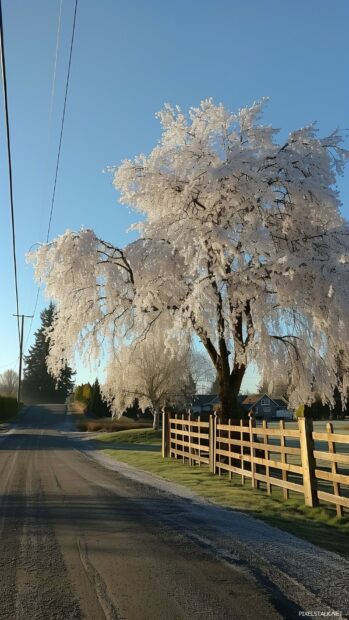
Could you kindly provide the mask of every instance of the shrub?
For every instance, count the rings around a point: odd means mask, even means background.
[[[69,409],[74,413],[81,414],[85,414],[87,409],[87,405],[81,401],[77,400],[73,400],[69,405]]]
[[[18,411],[18,406],[17,399],[12,397],[6,396],[0,396],[0,421],[4,421],[10,418],[15,415]]]

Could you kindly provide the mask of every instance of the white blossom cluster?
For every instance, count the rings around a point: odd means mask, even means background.
[[[185,339],[180,345],[175,346],[176,355],[168,347],[164,346],[164,331],[154,326],[144,339],[132,346],[123,344],[114,354],[108,366],[106,381],[103,387],[104,396],[109,403],[113,412],[114,417],[119,417],[126,408],[137,398],[141,409],[150,408],[154,414],[159,414],[161,408],[167,404],[176,405],[185,405],[191,398],[196,386],[190,381],[191,371],[191,357],[189,341]]]
[[[140,239],[121,250],[97,238],[93,231],[67,232],[32,255],[37,279],[45,282],[47,295],[56,301],[58,310],[51,338],[50,368],[55,374],[77,348],[94,358],[99,357],[102,340],[109,342],[111,366],[107,382],[112,391],[118,371],[115,367],[114,353],[121,343],[146,338],[160,317],[166,317],[171,343],[175,334],[191,331],[197,334],[206,348],[216,369],[223,368],[233,376],[243,375],[248,363],[254,360],[263,376],[269,376],[271,390],[274,376],[287,378],[291,406],[311,402],[317,393],[324,402],[333,403],[333,391],[337,383],[343,396],[347,393],[349,361],[349,229],[340,212],[340,201],[335,187],[336,175],[342,173],[347,154],[341,147],[341,137],[337,132],[320,139],[313,125],[291,133],[283,144],[276,143],[276,130],[259,122],[263,101],[232,115],[224,106],[205,100],[186,117],[179,108],[167,107],[158,115],[163,128],[161,140],[148,156],[142,155],[113,171],[115,187],[121,192],[121,202],[144,214],[144,220],[138,224]]]

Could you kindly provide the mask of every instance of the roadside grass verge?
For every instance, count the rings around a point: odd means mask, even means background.
[[[161,430],[154,430],[151,428],[145,428],[140,431],[139,427],[126,430],[121,430],[116,433],[103,433],[95,439],[103,443],[114,444],[139,444],[161,446],[162,440],[162,434]]]
[[[135,429],[116,433],[101,434],[97,439],[103,452],[114,459],[131,465],[193,490],[198,494],[222,506],[247,513],[285,531],[289,532],[320,546],[349,558],[349,516],[339,519],[332,507],[323,506],[316,508],[308,508],[296,496],[287,501],[282,498],[282,489],[273,489],[273,496],[268,496],[265,491],[251,489],[248,484],[242,487],[237,478],[231,482],[226,475],[211,475],[206,466],[190,466],[179,460],[163,459],[160,454],[161,444],[161,431],[146,429],[139,431]]]
[[[114,420],[110,418],[91,418],[79,413],[75,412],[73,416],[76,426],[80,431],[87,432],[109,431],[111,433],[117,433],[118,431],[122,431],[130,429],[141,429],[149,427],[149,423],[145,421],[136,421],[126,417],[122,417]]]

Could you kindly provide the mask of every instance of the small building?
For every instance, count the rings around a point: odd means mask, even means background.
[[[239,394],[238,399],[247,416],[249,410],[253,409],[256,419],[289,419],[293,417],[292,413],[288,411],[288,403],[283,397],[272,397],[267,394],[257,394],[249,395]],[[206,417],[218,410],[220,403],[219,396],[210,394],[206,395],[198,394],[193,396],[191,402],[187,404],[187,411],[191,413],[195,416],[202,416]]]
[[[245,411],[247,412],[253,409],[256,419],[274,419],[282,416],[282,412],[288,412],[288,402],[282,397],[272,397],[265,393],[266,394],[241,395],[239,399]]]
[[[215,406],[219,404],[219,397],[215,395],[210,394],[206,395],[201,394],[197,394],[192,397],[191,402],[187,407],[190,412],[197,416],[204,414],[208,414],[213,413]]]

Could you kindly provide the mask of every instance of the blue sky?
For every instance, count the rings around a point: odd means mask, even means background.
[[[281,129],[281,136],[316,119],[321,135],[338,127],[348,134],[349,93],[347,61],[349,54],[347,27],[349,20],[349,2],[345,0],[179,0],[136,0],[80,0],[79,4],[69,93],[51,237],[82,226],[94,228],[99,236],[118,244],[125,244],[131,239],[126,230],[135,217],[120,205],[109,175],[102,172],[105,167],[142,152],[148,153],[159,138],[160,128],[154,114],[167,102],[187,108],[210,96],[234,110],[249,104],[263,96],[271,97],[264,116],[265,121]],[[74,6],[73,0],[63,0],[61,32],[51,130],[49,124],[50,99],[60,0],[3,0],[3,7],[12,147],[20,302],[20,312],[32,314],[36,293],[31,266],[26,264],[25,255],[34,243],[45,241],[51,199]],[[15,307],[5,143],[2,129],[0,141],[0,199],[1,203],[0,252],[2,288],[0,311],[0,372],[17,364],[18,343],[14,313]],[[339,182],[344,216],[349,217],[349,177]],[[39,312],[47,303],[41,294],[32,332],[39,326]],[[90,372],[79,365],[78,380],[88,378]],[[254,380],[251,374],[246,387],[253,389]],[[0,120],[3,128],[3,109],[1,105]]]

